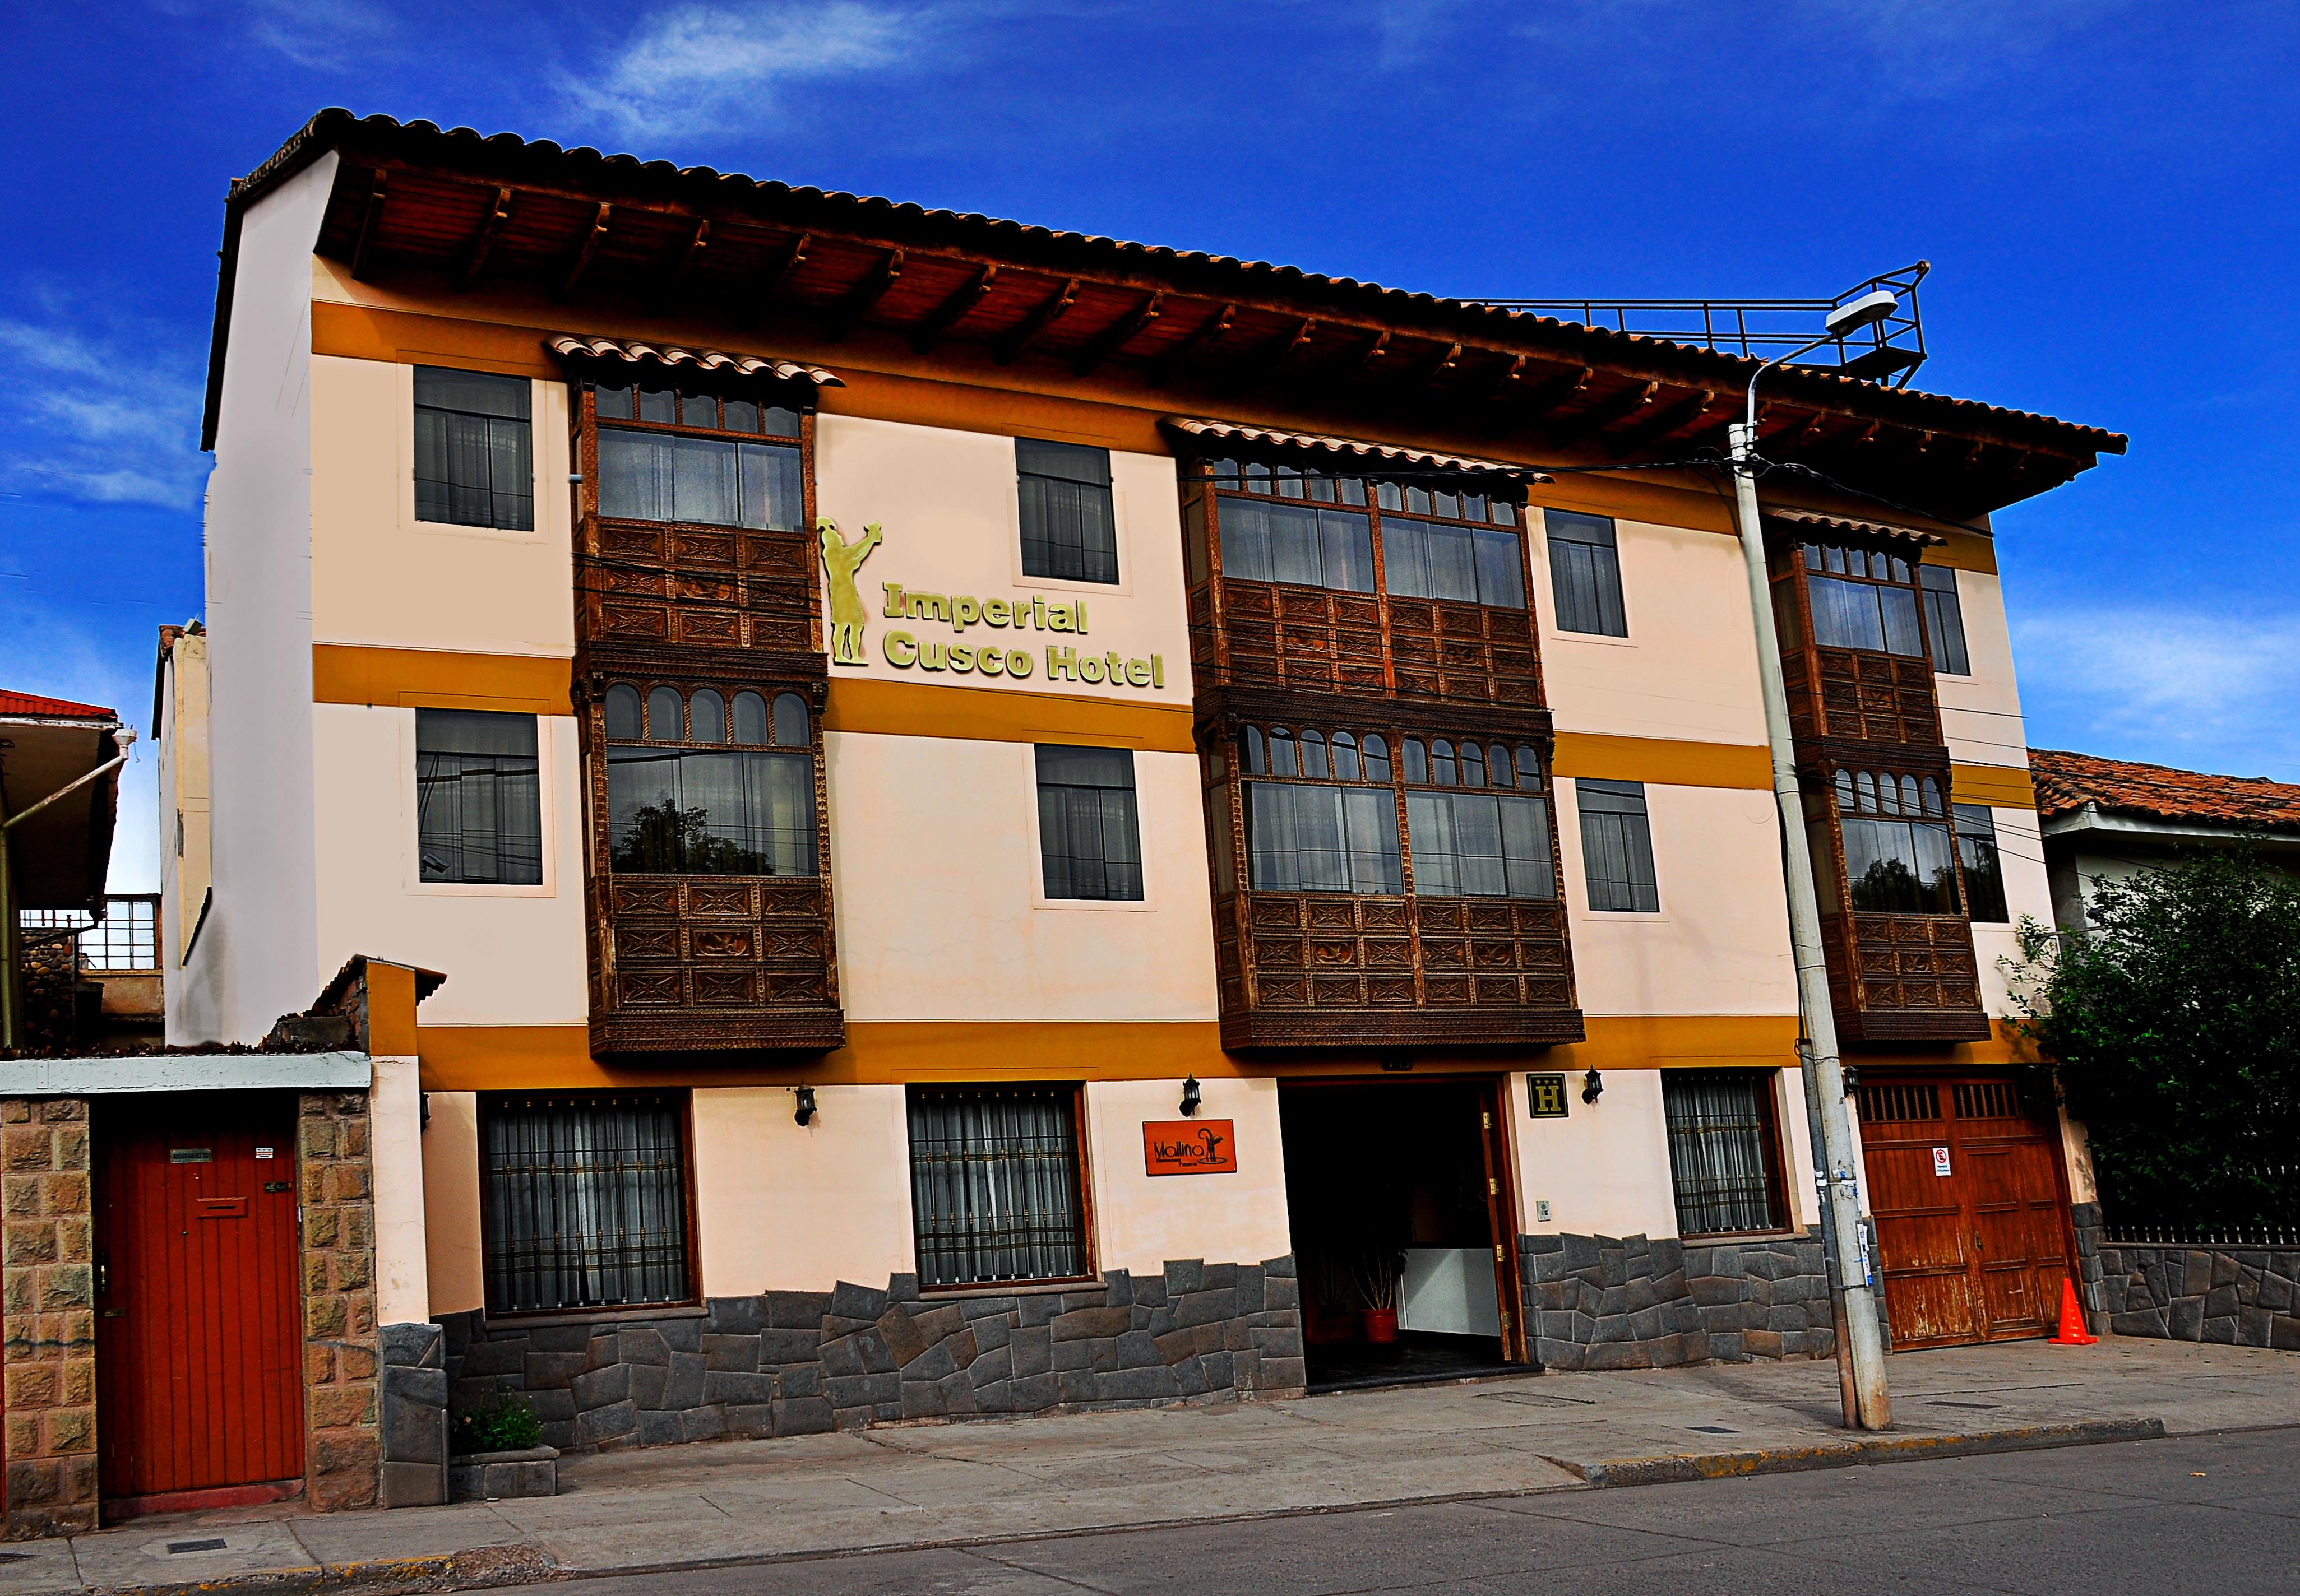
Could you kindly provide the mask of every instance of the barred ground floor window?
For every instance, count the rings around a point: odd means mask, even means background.
[[[684,1303],[696,1300],[692,1264],[686,1093],[488,1094],[481,1099],[481,1164],[487,1306],[491,1314],[547,1312]]]
[[[921,1284],[928,1287],[1086,1277],[1090,1275],[1079,1145],[1080,1088],[1065,1085],[1050,1086],[912,1087],[908,1096],[910,1152],[918,1268]]]
[[[1676,1210],[1681,1236],[1771,1232],[1789,1226],[1776,1105],[1774,1071],[1663,1070],[1662,1087]]]

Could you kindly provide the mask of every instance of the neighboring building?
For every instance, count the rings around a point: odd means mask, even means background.
[[[1688,470],[1603,473],[1715,447],[1754,366],[1738,356],[1341,280],[520,141],[324,112],[231,194],[212,362],[205,694],[178,636],[162,682],[181,812],[212,821],[167,867],[171,1039],[252,1041],[361,953],[419,974],[370,1015],[379,1335],[415,1348],[438,1322],[456,1401],[524,1390],[554,1444],[588,1447],[1121,1402],[1286,1392],[1388,1368],[1359,1310],[1393,1300],[1427,1367],[1614,1367],[1828,1351],[1794,992],[1746,573],[1716,484]],[[2016,916],[2048,909],[1988,512],[2062,483],[2123,439],[2040,417],[1794,369],[1767,378],[1766,451],[1827,474],[1769,476],[1775,575],[1844,1032],[1859,1058],[1870,1167],[1901,1344],[2042,1333],[2071,1249],[2060,1134],[2016,1101],[1997,961]],[[1957,519],[1880,520],[1867,494]],[[2010,1155],[2012,1210],[1975,1206]]]
[[[2029,752],[2053,902],[2053,921],[2064,929],[2080,928],[2096,885],[2171,863],[2183,853],[2248,846],[2287,869],[2300,870],[2300,785],[2279,784],[2269,778],[2221,776],[2068,752],[2035,749]]]
[[[93,919],[102,905],[117,805],[117,762],[131,738],[113,710],[22,693],[0,691],[0,1051],[71,1043],[84,1025],[74,930]]]

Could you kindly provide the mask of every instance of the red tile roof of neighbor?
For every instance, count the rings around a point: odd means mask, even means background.
[[[2268,778],[2213,775],[2068,752],[2030,749],[2029,759],[2040,815],[2048,819],[2078,810],[2089,802],[2104,810],[2172,821],[2277,829],[2300,829],[2300,785],[2280,784]]]
[[[0,690],[0,714],[48,716],[62,718],[117,719],[116,712],[111,709],[23,693]]]

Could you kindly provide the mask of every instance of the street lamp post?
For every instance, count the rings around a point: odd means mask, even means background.
[[[1757,643],[1759,671],[1781,836],[1791,935],[1804,1037],[1802,1085],[1810,1102],[1817,1101],[1825,1242],[1834,1250],[1833,1289],[1839,1307],[1839,1368],[1848,1370],[1846,1426],[1880,1431],[1891,1424],[1879,1319],[1864,1252],[1854,1147],[1821,935],[1819,907],[1798,782],[1756,490],[1756,383],[1767,370],[1890,315],[1896,303],[1892,295],[1880,289],[1832,311],[1821,337],[1761,366],[1749,381],[1744,420],[1731,426],[1729,438],[1739,528]]]

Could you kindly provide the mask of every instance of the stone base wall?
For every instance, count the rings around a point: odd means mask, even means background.
[[[2071,1217],[2077,1253],[2079,1295],[2088,1320],[2087,1329],[2096,1334],[2104,1330],[2106,1317],[2102,1283],[2104,1269],[2100,1248],[2104,1233],[2101,1204],[2096,1202],[2071,1204]]]
[[[91,1154],[88,1103],[84,1099],[0,1100],[0,1302],[4,1302],[5,1510],[4,1537],[11,1540],[95,1531],[98,1508]]]
[[[380,1395],[381,1506],[390,1508],[438,1505],[449,1500],[448,1378],[445,1366],[445,1333],[438,1323],[384,1325],[380,1332],[382,1363]]]
[[[2099,1306],[2114,1334],[2300,1351],[2300,1249],[2135,1245],[2104,1240],[2098,1243]]]
[[[791,1435],[911,1420],[1299,1395],[1307,1385],[1293,1258],[1248,1264],[1170,1261],[1157,1276],[1106,1272],[1101,1284],[1058,1292],[922,1296],[914,1276],[896,1275],[884,1290],[842,1283],[830,1293],[778,1292],[708,1301],[703,1312],[562,1324],[488,1323],[480,1312],[442,1317],[451,1406],[462,1413],[504,1392],[522,1392],[543,1421],[543,1442],[567,1451],[736,1436]]]
[[[1537,1359],[1547,1368],[1568,1371],[1662,1367],[1701,1362],[1834,1357],[1837,1347],[1822,1247],[1817,1226],[1805,1235],[1691,1244],[1671,1238],[1546,1234],[1518,1237],[1526,1313]]]
[[[363,1092],[303,1093],[298,1106],[298,1169],[303,1231],[301,1255],[306,1424],[305,1500],[319,1511],[377,1506],[382,1466],[379,1404],[381,1359],[374,1284],[376,1262],[368,1094]]]
[[[72,1049],[80,1039],[77,937],[35,931],[23,935],[21,977],[25,1041],[29,1049]]]

